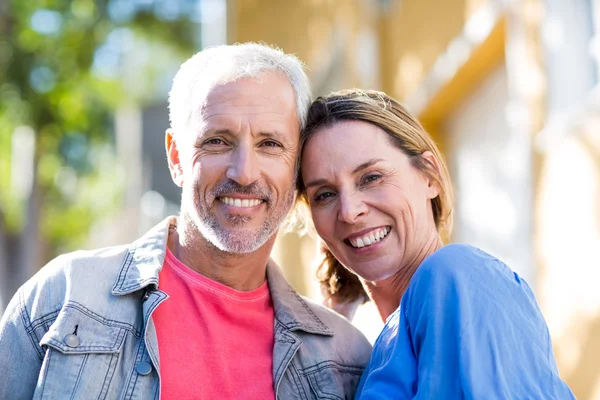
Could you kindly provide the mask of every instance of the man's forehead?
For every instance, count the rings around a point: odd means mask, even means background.
[[[261,77],[246,77],[224,83],[219,83],[204,91],[204,95],[198,94],[198,101],[192,105],[192,116],[198,118],[204,118],[223,113],[268,113],[284,115],[296,113],[296,104],[293,89],[285,78],[273,74],[273,78],[267,76],[269,86],[263,86],[265,79]]]
[[[275,71],[264,71],[255,76],[244,76],[233,79],[229,79],[223,78],[207,86],[204,98],[205,103],[212,100],[216,101],[233,100],[244,97],[249,89],[259,89],[261,94],[257,97],[255,93],[253,96],[257,98],[267,98],[267,99],[287,97],[291,95],[291,99],[295,100],[293,88],[288,79],[281,74]],[[276,85],[278,90],[263,90],[265,85]]]

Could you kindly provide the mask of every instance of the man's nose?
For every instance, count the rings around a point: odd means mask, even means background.
[[[341,193],[339,195],[340,206],[338,212],[338,219],[343,222],[354,224],[360,219],[368,214],[369,210],[368,205],[364,201],[359,191],[345,194]]]
[[[244,186],[254,183],[260,178],[260,167],[255,149],[251,146],[241,145],[233,152],[231,161],[226,174],[228,178],[235,181],[241,185]]]

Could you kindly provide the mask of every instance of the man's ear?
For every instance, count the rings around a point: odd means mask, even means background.
[[[179,152],[177,148],[177,144],[172,129],[166,129],[165,142],[168,164],[172,179],[177,186],[182,187],[183,185],[183,169],[180,161]]]
[[[438,177],[441,177],[440,168],[438,161],[434,155],[431,151],[426,151],[420,156],[427,160],[433,166]],[[439,195],[440,191],[438,184],[434,179],[428,178],[428,185],[429,195],[430,199],[433,199]]]

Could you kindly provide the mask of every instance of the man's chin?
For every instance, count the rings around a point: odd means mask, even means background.
[[[255,230],[238,228],[239,229],[229,229],[216,233],[215,238],[216,239],[214,244],[222,251],[232,254],[246,254],[254,252],[264,246],[274,235],[267,235],[263,233],[259,233]]]

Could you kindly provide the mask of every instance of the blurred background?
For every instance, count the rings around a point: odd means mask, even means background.
[[[16,289],[50,259],[63,252],[130,242],[166,216],[178,212],[180,192],[169,177],[164,150],[164,132],[168,125],[166,97],[179,64],[206,45],[262,40],[299,56],[307,65],[316,96],[340,88],[356,87],[380,89],[402,101],[424,124],[447,156],[456,191],[456,221],[451,241],[472,243],[505,261],[531,284],[548,323],[561,373],[579,399],[600,399],[600,107],[598,77],[600,70],[600,0],[148,0],[1,0],[0,5],[0,314]],[[315,239],[292,232],[279,235],[274,256],[297,291],[318,300],[321,296],[314,276],[318,253]],[[354,322],[373,341],[382,325],[371,304],[360,308]]]

